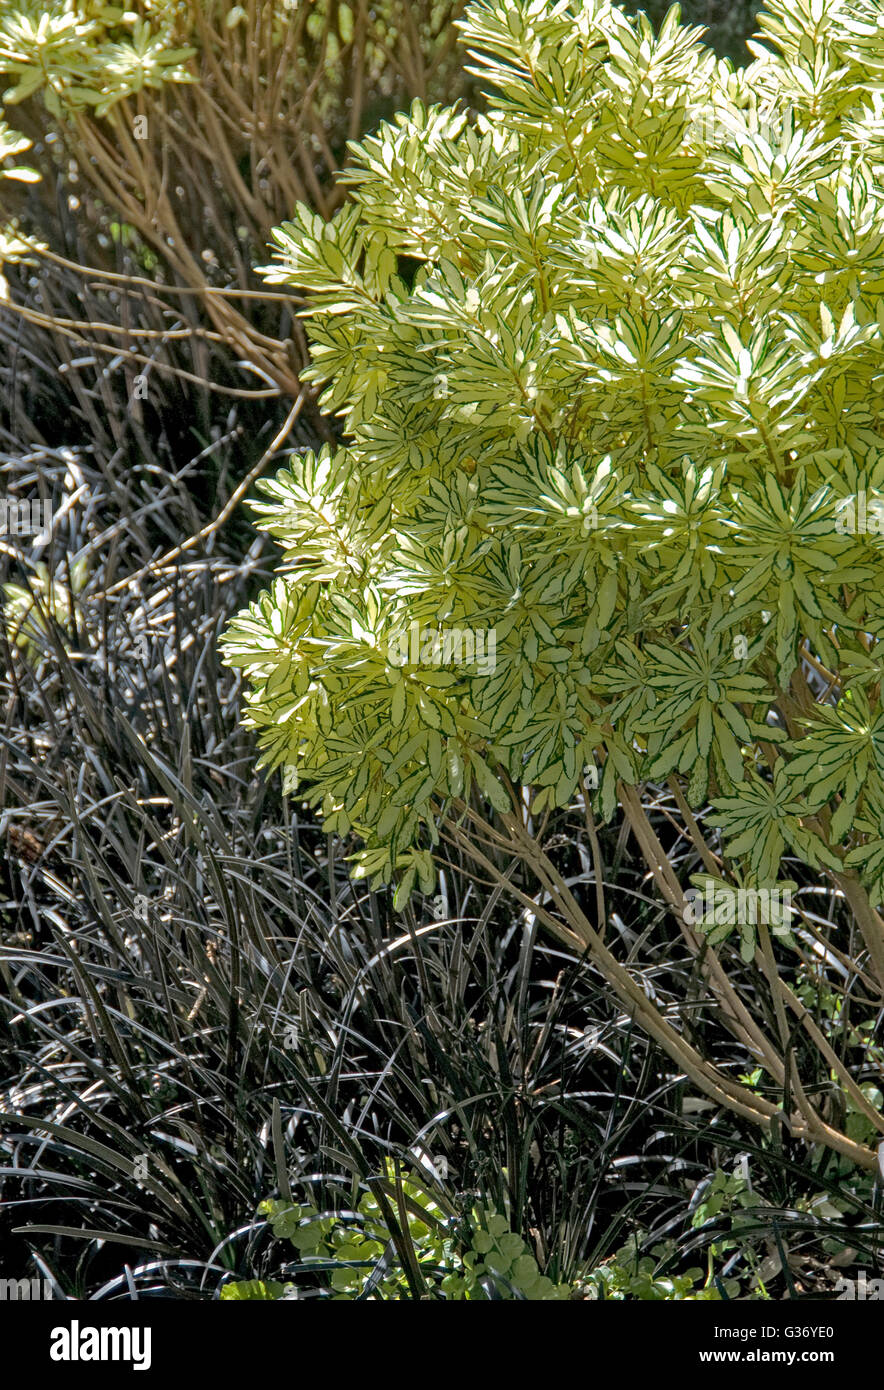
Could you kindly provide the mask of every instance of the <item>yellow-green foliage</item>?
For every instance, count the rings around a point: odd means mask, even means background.
[[[475,0],[461,25],[473,65],[497,92],[486,115],[417,104],[363,142],[346,177],[353,199],[327,226],[303,206],[278,231],[269,281],[310,291],[311,376],[346,426],[347,447],[298,458],[265,489],[258,522],[282,543],[282,575],[227,631],[226,656],[250,677],[249,720],[259,730],[264,759],[322,808],[328,829],[362,837],[358,872],[429,889],[439,813],[475,790],[497,811],[513,808],[509,784],[527,789],[533,814],[571,803],[595,768],[603,817],[615,812],[619,785],[678,775],[693,806],[712,796],[728,855],[748,885],[773,884],[785,850],[818,868],[859,873],[874,903],[884,899],[883,542],[878,530],[884,493],[882,103],[875,85],[884,66],[884,30],[869,0],[772,0],[748,69],[718,60],[672,10],[658,34],[604,0]],[[445,632],[495,633],[495,662],[444,660]],[[420,649],[395,644],[417,624]]]
[[[37,0],[6,0],[0,7],[0,70],[11,84],[2,97],[7,104],[19,103],[39,91],[49,110],[57,116],[90,106],[100,116],[106,114],[114,104],[147,88],[158,89],[165,83],[193,81],[185,62],[197,52],[193,46],[178,44],[176,31],[180,31],[185,6],[147,0],[139,9],[101,4],[99,0],[68,0],[48,5]]]

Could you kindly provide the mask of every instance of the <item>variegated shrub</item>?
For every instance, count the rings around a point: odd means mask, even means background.
[[[624,1004],[707,1096],[768,1127],[784,1107],[793,1133],[873,1167],[884,1121],[837,1036],[809,1015],[783,968],[818,930],[803,912],[766,923],[685,920],[685,895],[651,823],[648,785],[695,847],[702,878],[749,890],[793,889],[797,864],[829,884],[845,907],[843,925],[812,947],[841,962],[871,1001],[884,988],[884,542],[878,526],[884,493],[884,99],[884,17],[874,0],[771,0],[746,69],[716,59],[673,9],[658,33],[604,0],[475,0],[461,26],[474,66],[495,91],[485,114],[416,105],[363,143],[346,178],[352,197],[327,225],[303,206],[278,231],[268,281],[309,292],[312,377],[344,424],[343,447],[293,458],[255,508],[284,551],[278,579],[227,631],[227,659],[245,669],[264,762],[322,810],[328,831],[359,837],[355,873],[398,883],[397,900],[434,889],[434,847],[444,835],[504,888],[512,856],[535,874],[537,893],[510,890],[561,938],[592,957]],[[716,1069],[645,994],[606,934],[596,822],[622,813],[723,1018],[766,1080],[756,1088]],[[595,850],[596,912],[577,902],[543,846],[576,806]],[[769,995],[765,1013],[750,1010],[728,971],[736,948],[758,964]],[[821,1076],[863,1123],[847,1132],[829,1124],[813,1095]],[[494,635],[495,660],[481,668],[470,645],[444,647],[449,632]],[[815,1067],[799,1076],[795,1033]]]

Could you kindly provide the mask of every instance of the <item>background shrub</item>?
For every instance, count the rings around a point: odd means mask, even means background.
[[[90,270],[140,274],[177,314],[195,307],[202,335],[220,335],[233,357],[286,392],[296,396],[304,343],[290,313],[262,294],[250,271],[273,225],[303,198],[327,216],[342,198],[332,176],[347,159],[346,143],[413,96],[457,96],[462,86],[452,24],[460,3],[428,3],[279,0],[276,4],[147,0],[127,10],[99,4],[5,0],[0,9],[0,71],[7,79],[4,114],[30,141],[43,178],[22,198],[6,197],[5,208],[30,235],[46,237],[62,200],[78,213],[77,258]],[[133,336],[121,346],[142,351],[136,324],[128,321]],[[71,258],[73,250],[50,239],[53,251]]]

